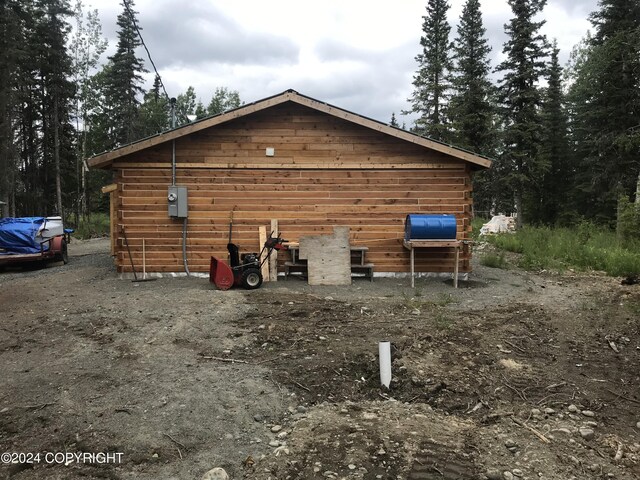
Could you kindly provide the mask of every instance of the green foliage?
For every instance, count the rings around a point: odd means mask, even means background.
[[[572,140],[575,146],[575,177],[570,189],[571,206],[579,215],[601,222],[609,222],[616,216],[617,202],[621,194],[630,197],[636,189],[636,181],[640,172],[640,127],[640,73],[640,3],[634,0],[601,0],[597,11],[592,14],[591,20],[595,29],[593,36],[587,36],[573,54],[569,76],[572,81],[569,93],[572,125]]]
[[[632,243],[640,241],[640,204],[631,203],[627,198],[623,197],[619,199],[618,209],[617,236],[619,241],[624,244]]]
[[[189,117],[195,115],[197,100],[194,88],[189,85],[185,93],[179,94],[176,99],[176,104],[175,111],[178,126],[186,124],[190,122]]]
[[[453,44],[454,58],[451,81],[453,91],[448,108],[448,114],[454,131],[453,138],[457,146],[488,156],[493,155],[495,148],[493,126],[494,122],[493,87],[489,79],[490,65],[488,57],[491,51],[483,24],[479,0],[466,0],[458,27],[458,34]]]
[[[488,241],[499,248],[522,254],[518,266],[528,269],[552,269],[561,271],[570,268],[582,271],[593,270],[603,271],[612,276],[620,276],[640,273],[640,240],[630,241],[622,244],[617,240],[615,232],[588,222],[584,222],[572,228],[525,227],[513,234],[503,234],[485,237]]]
[[[175,109],[176,119],[176,126],[182,126],[192,121],[201,119],[211,115],[215,115],[231,109],[238,108],[241,104],[239,93],[226,87],[217,87],[207,108],[199,99],[193,87],[189,86],[185,92],[180,94],[176,98],[176,105]],[[171,127],[169,101],[161,90],[159,80],[157,77],[153,87],[146,95],[140,111],[141,122],[145,127],[146,137],[166,130]]]
[[[435,306],[440,307],[444,307],[450,304],[454,303],[454,299],[451,295],[446,293],[439,294],[436,298],[431,300],[431,303]]]
[[[75,22],[69,48],[72,61],[72,73],[71,78],[76,87],[73,109],[73,115],[75,122],[75,145],[76,151],[74,179],[76,184],[75,197],[70,203],[74,204],[76,217],[87,216],[88,209],[87,171],[83,164],[89,155],[88,148],[88,139],[89,133],[92,128],[91,119],[91,108],[97,103],[96,92],[92,87],[92,72],[98,68],[100,59],[107,46],[107,40],[103,38],[100,20],[96,9],[85,12],[82,0],[77,0],[75,4],[73,14]]]
[[[81,219],[79,223],[75,227],[74,237],[80,239],[85,239],[103,237],[109,235],[110,227],[110,220],[108,214],[100,213],[93,213],[85,219]]]
[[[419,134],[428,136],[437,140],[446,140],[449,136],[446,115],[447,93],[450,87],[448,79],[448,75],[452,67],[449,36],[451,28],[447,20],[447,13],[450,7],[446,0],[429,0],[427,5],[422,27],[423,35],[420,41],[423,51],[414,58],[419,65],[413,81],[414,91],[412,96],[409,100],[412,107],[410,112],[421,114],[415,122],[414,131]]]
[[[480,257],[480,261],[481,265],[486,266],[492,268],[507,269],[507,262],[504,253],[497,254],[493,253],[488,253]]]
[[[0,198],[9,203],[11,215],[65,214],[65,208],[71,200],[64,192],[73,191],[75,186],[72,174],[74,169],[73,128],[71,124],[71,107],[75,86],[71,81],[72,65],[66,45],[70,28],[67,20],[71,13],[67,0],[42,0],[37,1],[5,1],[0,4]]]
[[[169,103],[167,98],[161,88],[161,79],[156,75],[152,89],[144,95],[144,100],[140,109],[141,136],[145,137],[157,134],[170,128],[169,107]]]
[[[226,87],[217,87],[207,108],[208,115],[216,115],[232,109],[240,107],[242,103],[240,99],[239,92],[235,90],[231,90]]]
[[[477,240],[479,236],[481,227],[486,223],[488,222],[488,219],[480,217],[475,217],[471,220],[471,224],[472,230],[471,228],[470,238],[474,240]]]
[[[442,311],[438,311],[432,316],[433,322],[435,327],[442,330],[450,329],[454,325],[455,321],[452,316]]]
[[[115,53],[109,58],[109,62],[105,67],[105,73],[103,86],[104,90],[105,108],[104,112],[108,117],[109,128],[108,133],[109,144],[104,146],[109,149],[127,144],[139,139],[143,133],[139,118],[139,109],[144,92],[141,85],[143,80],[142,74],[146,72],[142,59],[136,56],[136,50],[141,44],[138,34],[136,30],[134,5],[133,0],[127,0],[127,4],[123,3],[123,12],[117,17],[118,33],[118,41]]]
[[[534,20],[546,4],[546,0],[508,0],[515,17],[504,27],[508,37],[503,50],[506,58],[495,70],[503,73],[503,78],[499,81],[498,96],[502,113],[502,122],[504,126],[502,152],[495,167],[503,203],[507,206],[511,197],[513,207],[507,211],[517,210],[519,224],[526,217],[528,210],[536,207],[531,200],[531,193],[545,170],[545,166],[540,160],[539,152],[542,142],[542,133],[540,113],[542,98],[538,84],[546,69],[545,61],[547,46],[546,37],[538,32],[545,22]]]
[[[496,111],[494,87],[489,80],[490,66],[489,55],[491,51],[483,24],[479,0],[467,0],[463,8],[453,46],[454,55],[451,76],[452,94],[447,111],[452,127],[452,141],[455,145],[492,158],[496,152],[495,115]],[[475,209],[481,211],[490,211],[493,202],[495,181],[492,170],[475,173],[473,180],[473,200]]]
[[[532,207],[529,211],[529,222],[534,223],[552,225],[561,221],[562,211],[566,210],[568,189],[567,180],[570,175],[571,170],[567,115],[565,108],[565,102],[562,84],[562,69],[559,63],[559,49],[554,41],[551,56],[551,61],[548,72],[548,87],[544,90],[541,115],[543,140],[540,150],[540,164],[542,175],[539,182],[535,182],[532,186]]]

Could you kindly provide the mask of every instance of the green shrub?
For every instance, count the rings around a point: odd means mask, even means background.
[[[472,230],[470,234],[470,238],[474,240],[478,239],[480,232],[481,227],[490,220],[488,219],[478,217],[474,217],[471,222]]]
[[[620,242],[624,244],[632,244],[636,242],[640,239],[640,206],[637,205],[631,202],[626,198],[621,198],[619,201],[618,206],[617,235]]]
[[[517,253],[523,253],[522,238],[513,234],[498,234],[496,235],[487,236],[486,239],[497,247],[504,250]]]
[[[480,259],[480,263],[485,266],[492,268],[498,268],[503,269],[507,268],[507,263],[503,253],[499,254],[489,253],[484,255]]]

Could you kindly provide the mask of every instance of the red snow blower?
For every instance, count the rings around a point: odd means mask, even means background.
[[[263,279],[261,271],[261,267],[268,259],[274,250],[283,250],[287,248],[281,244],[286,241],[279,237],[272,237],[273,233],[272,231],[259,253],[246,253],[240,256],[238,246],[231,242],[226,245],[230,256],[230,266],[223,261],[213,256],[211,257],[210,270],[210,282],[215,284],[218,289],[223,290],[227,290],[233,286],[241,286],[247,289],[257,289],[262,285]],[[265,251],[267,252],[261,263],[260,259]]]

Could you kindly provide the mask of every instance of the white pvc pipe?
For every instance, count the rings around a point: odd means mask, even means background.
[[[380,374],[380,381],[383,386],[389,388],[391,379],[391,355],[390,342],[386,341],[387,342],[379,342],[379,352]]]

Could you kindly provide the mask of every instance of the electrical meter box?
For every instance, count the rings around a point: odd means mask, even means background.
[[[168,213],[169,217],[178,218],[187,218],[188,214],[187,199],[187,187],[175,186],[170,186],[168,189]]]

